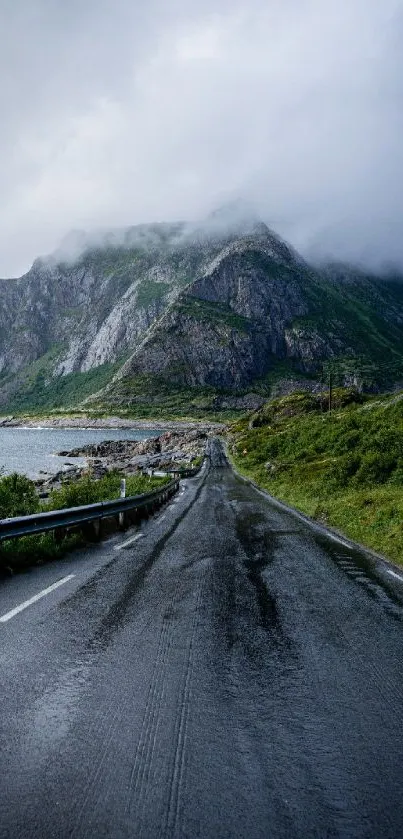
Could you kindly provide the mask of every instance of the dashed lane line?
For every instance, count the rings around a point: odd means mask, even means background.
[[[0,622],[5,623],[27,608],[32,605],[58,588],[73,579],[77,575],[71,574],[53,584],[29,599],[25,601],[0,617]]]
[[[144,534],[140,533],[133,537],[118,545],[114,545],[114,550],[121,550],[135,542],[141,538],[143,538]]]

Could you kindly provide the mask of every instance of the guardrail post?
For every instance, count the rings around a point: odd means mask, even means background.
[[[66,528],[62,527],[59,527],[54,530],[54,539],[57,544],[60,544],[64,539],[66,535]]]
[[[101,537],[101,519],[93,519],[95,520],[83,522],[80,526],[82,532],[85,539],[91,542],[95,542],[100,541]]]
[[[101,519],[97,519],[93,521],[93,529],[94,537],[96,541],[99,541],[101,537]]]
[[[123,478],[120,483],[120,498],[123,498],[122,499],[126,497],[126,480],[127,479]],[[124,512],[120,512],[122,513],[119,513],[119,527],[120,529],[124,529],[125,525],[125,516]]]

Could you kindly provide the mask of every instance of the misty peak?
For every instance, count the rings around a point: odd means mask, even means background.
[[[74,264],[88,251],[94,249],[100,250],[112,248],[137,249],[148,252],[163,251],[191,246],[192,244],[213,242],[220,243],[224,246],[230,242],[252,236],[269,236],[277,241],[277,237],[262,220],[253,207],[244,201],[238,200],[223,204],[203,219],[194,223],[180,221],[176,222],[164,222],[146,223],[108,230],[102,229],[87,231],[80,229],[73,229],[64,237],[59,246],[50,256],[44,258],[40,261],[50,266],[62,263]]]
[[[73,229],[64,236],[58,247],[52,256],[56,261],[66,261],[68,262],[73,261],[78,258],[83,251],[88,247],[88,235],[85,230],[77,229]]]
[[[211,212],[207,217],[204,223],[206,229],[210,229],[218,234],[233,233],[238,233],[239,235],[264,234],[269,232],[269,229],[256,211],[252,204],[246,201],[238,199],[226,203]]]

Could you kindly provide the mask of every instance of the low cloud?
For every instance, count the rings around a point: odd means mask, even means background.
[[[71,0],[63,5],[57,0],[4,0],[0,13],[3,46],[0,61],[3,84],[0,99],[2,130],[0,138],[0,276],[16,275],[26,270],[37,255],[52,252],[70,229],[116,228],[154,220],[198,219],[223,203],[240,197],[252,202],[264,219],[310,258],[337,257],[376,266],[394,262],[403,265],[402,128],[403,60],[400,53],[403,22],[401,0],[341,0],[324,4],[319,0],[251,0],[247,2],[185,2],[134,4],[128,0]]]

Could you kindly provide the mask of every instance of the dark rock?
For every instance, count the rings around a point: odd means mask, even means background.
[[[196,458],[203,456],[208,438],[207,432],[201,429],[194,429],[187,431],[167,431],[158,437],[140,441],[127,440],[115,441],[104,441],[93,446],[89,445],[66,453],[70,457],[84,457],[88,458],[90,470],[99,477],[108,470],[115,469],[125,472],[141,471],[151,468],[160,468],[167,469],[181,466],[186,467]],[[96,458],[92,456],[96,451]]]

